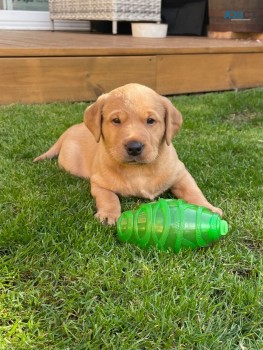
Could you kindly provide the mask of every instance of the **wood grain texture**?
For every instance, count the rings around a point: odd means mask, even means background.
[[[215,91],[248,87],[263,86],[263,45],[262,41],[240,40],[221,40],[198,37],[169,37],[160,39],[142,38],[135,38],[125,35],[101,35],[84,33],[17,31],[0,31],[0,104],[18,103],[43,103],[57,101],[79,101],[94,100],[101,94],[126,83],[135,82],[146,85],[165,95],[209,91]]]
[[[67,56],[71,57],[94,56],[121,56],[142,55],[175,54],[218,53],[241,52],[263,52],[263,42],[261,45],[254,41],[233,41],[212,39],[205,37],[172,36],[164,38],[136,38],[129,35],[110,35],[92,34],[83,32],[73,33],[69,32],[27,31],[0,31],[0,57],[63,57]]]
[[[171,95],[175,91],[178,93],[183,93],[209,91],[215,91],[263,86],[263,76],[262,71],[263,53],[261,54],[229,54],[181,55],[159,56],[157,64],[157,91],[162,94],[167,95]]]
[[[10,58],[0,59],[0,103],[5,104],[17,102],[28,103],[40,103],[56,101],[78,101],[93,100],[103,93],[121,85],[132,82],[137,82],[148,86],[155,89],[155,76],[156,58],[145,56],[143,57],[84,57],[70,58],[66,57],[58,58]]]
[[[262,0],[230,0],[208,0],[209,18],[209,29],[212,31],[217,31],[250,32],[256,32],[260,33],[263,32],[263,4]]]

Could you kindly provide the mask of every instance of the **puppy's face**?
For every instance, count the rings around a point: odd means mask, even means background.
[[[158,155],[160,147],[164,140],[165,132],[165,110],[159,99],[151,94],[143,95],[134,89],[128,93],[126,90],[118,91],[109,95],[105,102],[102,112],[103,117],[102,128],[102,138],[109,153],[117,162],[134,164],[139,163],[149,163],[155,160]]]
[[[182,122],[182,118],[180,112],[173,106],[169,100],[146,87],[138,84],[128,84],[98,98],[98,100],[85,111],[84,122],[93,134],[97,142],[103,142],[107,151],[111,158],[120,163],[131,164],[147,164],[153,162],[158,156],[163,145],[170,143],[172,138],[180,127]]]

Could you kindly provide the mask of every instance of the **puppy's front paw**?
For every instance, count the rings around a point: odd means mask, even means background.
[[[115,225],[117,221],[121,214],[119,211],[114,212],[114,211],[109,212],[104,210],[98,210],[95,216],[102,224],[109,225]]]
[[[212,205],[209,209],[213,212],[219,214],[222,218],[223,214],[223,211],[219,208],[213,206]]]

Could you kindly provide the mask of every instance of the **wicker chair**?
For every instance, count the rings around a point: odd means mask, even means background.
[[[117,21],[147,21],[160,22],[161,18],[161,0],[83,0],[49,0],[49,4],[50,18],[52,22],[52,28],[54,31],[54,20],[107,20],[112,21],[112,31],[115,35],[117,32]]]

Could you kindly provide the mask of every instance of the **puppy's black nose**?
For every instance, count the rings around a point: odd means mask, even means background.
[[[142,151],[144,146],[141,142],[135,141],[129,141],[125,146],[126,150],[128,154],[128,155],[132,156],[136,156],[140,155]]]

